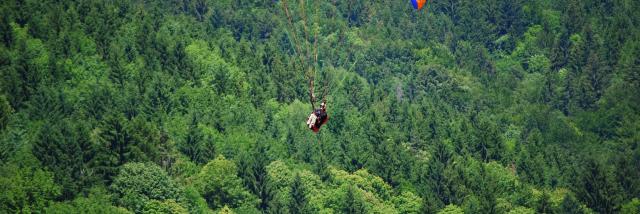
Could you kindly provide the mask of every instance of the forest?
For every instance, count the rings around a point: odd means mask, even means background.
[[[611,213],[640,214],[640,0],[431,0],[420,11],[413,8],[410,0],[314,0],[2,0],[0,10],[0,213],[433,213],[444,214],[469,213]],[[309,94],[309,79],[314,77],[316,95],[326,91],[328,122],[315,134],[304,124],[312,109]]]

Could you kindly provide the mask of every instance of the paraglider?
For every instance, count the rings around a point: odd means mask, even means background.
[[[316,97],[314,93],[314,87],[316,71],[321,68],[318,63],[318,27],[312,25],[314,31],[312,36],[309,30],[310,26],[307,26],[307,20],[305,4],[304,0],[298,2],[298,6],[300,9],[300,14],[298,14],[303,28],[299,31],[302,31],[300,38],[297,34],[298,32],[294,24],[294,17],[290,10],[286,0],[282,0],[280,3],[283,11],[286,16],[289,27],[289,33],[291,41],[294,45],[294,51],[296,56],[294,61],[298,68],[306,72],[305,75],[309,82],[309,95],[312,112],[308,118],[306,123],[309,129],[316,133],[318,132],[321,126],[327,122],[328,118],[326,110],[326,96],[328,93],[328,83],[326,77],[324,81],[324,91],[320,97],[322,101],[320,109],[315,108]],[[316,11],[316,17],[317,13],[318,7],[314,7]]]
[[[328,116],[326,112],[326,105],[324,101],[321,104],[321,105],[320,109],[316,109],[312,112],[308,118],[306,123],[309,128],[310,129],[314,132],[317,133],[322,125],[324,125],[328,120]]]
[[[433,2],[433,0],[429,1],[430,0],[411,0],[412,5],[415,10],[419,11],[424,8],[423,7],[427,6],[427,8],[429,4]]]
[[[419,10],[421,10],[425,4],[427,0],[411,0],[412,4],[414,8],[414,9]]]

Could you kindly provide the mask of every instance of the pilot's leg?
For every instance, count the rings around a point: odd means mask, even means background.
[[[309,117],[307,123],[307,124],[310,129],[315,125],[317,118],[317,116],[316,115],[312,113]]]

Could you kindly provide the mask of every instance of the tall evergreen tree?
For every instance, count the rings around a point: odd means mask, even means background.
[[[580,179],[576,179],[578,185],[576,191],[578,194],[580,199],[586,203],[591,208],[596,211],[604,213],[611,213],[617,211],[618,207],[615,205],[620,203],[620,189],[619,184],[614,182],[613,177],[610,170],[608,169],[595,159],[587,159],[585,163],[583,164]]]
[[[306,208],[307,204],[307,199],[305,187],[303,186],[300,175],[296,174],[291,185],[291,198],[292,198],[291,202],[289,206],[289,211],[292,213],[303,213],[308,212]]]

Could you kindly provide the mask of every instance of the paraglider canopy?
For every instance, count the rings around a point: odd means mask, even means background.
[[[287,0],[282,0],[280,4],[289,24],[289,37],[294,45],[294,65],[306,72],[306,76],[309,82],[309,95],[312,112],[307,119],[307,125],[312,131],[317,133],[322,125],[326,123],[328,118],[326,111],[326,98],[328,93],[329,87],[327,78],[324,78],[324,91],[321,96],[322,102],[320,109],[316,109],[315,105],[316,97],[314,93],[314,86],[316,73],[321,67],[318,62],[318,41],[319,28],[318,24],[319,20],[319,7],[316,5],[311,8],[316,10],[311,13],[315,23],[310,26],[307,25],[308,22],[307,17],[308,8],[304,5],[307,0],[298,0],[296,5],[300,11],[296,17],[292,12],[296,10],[290,10]],[[300,22],[302,26],[300,30],[292,23]],[[311,33],[309,29],[313,29]],[[295,21],[296,18],[300,20]]]
[[[426,0],[411,0],[412,4],[414,8],[414,9],[421,10],[426,2]]]

